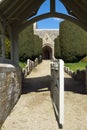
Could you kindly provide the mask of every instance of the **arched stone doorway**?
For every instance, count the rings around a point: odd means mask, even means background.
[[[43,46],[43,59],[52,59],[52,50],[49,46],[45,46],[44,48]]]

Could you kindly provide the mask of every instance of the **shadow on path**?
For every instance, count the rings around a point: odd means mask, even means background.
[[[39,92],[48,91],[50,87],[50,77],[48,74],[47,76],[39,77],[32,78],[28,78],[24,79],[23,85],[22,88],[22,94],[26,94],[32,92]]]
[[[64,79],[65,83],[65,91],[70,91],[76,93],[82,94],[86,94],[85,89],[85,85],[78,81],[77,81],[70,77],[70,78],[65,77],[67,78]]]
[[[50,75],[46,75],[46,76],[39,77],[27,78],[24,79],[22,90],[22,94],[27,94],[33,92],[41,92],[50,91],[50,86],[51,86],[50,82],[51,78]],[[82,83],[75,80],[71,77],[67,75],[66,75],[64,79],[64,90],[67,92],[71,92],[81,94],[86,94],[85,91],[85,87]],[[56,114],[56,113],[54,109],[55,118],[57,122],[58,126],[58,129],[62,129],[63,127],[59,122],[59,118]],[[69,97],[67,96],[67,98],[71,98]],[[51,98],[52,100],[52,97]]]
[[[22,90],[22,94],[26,94],[32,92],[39,92],[48,91],[49,90],[51,85],[50,82],[50,75],[46,75],[48,76],[39,77],[31,78],[25,78],[23,83]],[[85,85],[78,81],[77,81],[70,77],[67,78],[66,76],[64,79],[64,90],[66,91],[70,91],[76,93],[82,94],[86,94],[85,89]]]

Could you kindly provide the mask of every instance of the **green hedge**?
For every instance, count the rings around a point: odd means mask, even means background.
[[[42,54],[42,41],[39,37],[34,35],[33,29],[33,25],[31,25],[29,26],[22,31],[19,35],[19,57],[20,61],[25,61],[29,58],[33,60],[41,54]]]
[[[66,20],[60,23],[60,34],[56,41],[54,42],[58,45],[55,45],[58,46],[60,45],[61,58],[66,62],[74,62],[78,61],[84,57],[86,54],[87,56],[87,32],[86,32],[81,28],[73,23],[69,21],[66,21]],[[55,47],[57,48],[56,52],[57,52],[56,54],[58,55],[59,50],[57,49],[59,48]],[[58,50],[58,52],[57,51]]]
[[[54,43],[55,41],[54,52],[55,58],[59,59],[60,57],[61,59],[61,50],[60,45],[59,36],[55,39]]]

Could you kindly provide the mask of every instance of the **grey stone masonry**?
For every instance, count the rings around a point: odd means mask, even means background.
[[[50,47],[52,50],[52,58],[54,59],[55,58],[54,55],[54,46],[55,42],[54,41],[59,35],[59,29],[39,29],[38,30],[37,25],[35,22],[33,26],[34,34],[39,36],[42,40],[42,48],[46,46]]]
[[[2,125],[5,120],[14,106],[18,100],[20,96],[21,90],[21,73],[20,68],[17,68],[10,64],[0,64],[0,129]]]
[[[48,34],[50,38],[54,41],[57,37],[59,34],[59,29],[48,29],[50,30],[46,29],[35,29],[34,32],[34,34],[39,36],[39,37],[43,39],[43,36],[44,38],[45,34]]]

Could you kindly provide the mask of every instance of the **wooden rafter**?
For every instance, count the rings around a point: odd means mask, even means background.
[[[22,23],[29,18],[30,18],[36,14],[38,9],[39,9],[40,5],[46,0],[22,0],[24,1],[17,0],[11,1],[13,0],[3,0],[0,4],[0,17],[3,18],[3,17],[5,18],[12,24],[16,23],[16,26],[18,23],[18,26]],[[60,0],[66,8],[69,13],[72,17],[73,18],[77,17],[75,18],[79,19],[80,24],[83,24],[84,28],[85,26],[87,30],[87,1],[85,0],[79,0],[81,1],[75,0]],[[50,10],[53,15],[55,12],[55,0],[50,0],[50,4],[51,10]]]
[[[20,17],[20,15],[23,14],[25,9],[26,9],[27,7],[29,7],[30,4],[31,4],[32,0],[30,0],[30,2],[27,3],[27,0],[24,1],[20,3],[20,5],[15,8],[15,10],[9,14],[8,18],[12,18],[12,17],[17,18]],[[26,4],[27,3],[27,4]]]
[[[8,8],[5,10],[4,10],[3,14],[10,13],[13,11],[14,7],[15,5],[16,7],[16,3],[17,4],[19,0],[15,0],[14,2],[10,4],[9,2],[9,5],[7,7],[9,6],[9,8]]]
[[[50,12],[53,13],[55,12],[55,0],[50,0]]]

